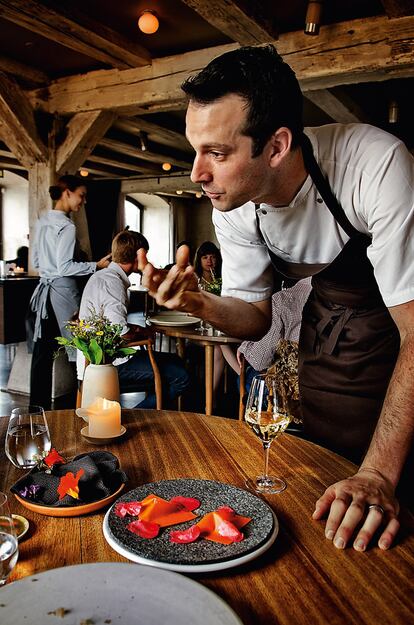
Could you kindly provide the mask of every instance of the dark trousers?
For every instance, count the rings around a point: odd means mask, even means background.
[[[156,408],[156,398],[153,389],[154,378],[153,371],[147,352],[138,350],[129,360],[122,364],[117,366],[121,393],[131,391],[137,392],[150,389],[150,391],[146,398],[135,407],[140,408]],[[174,406],[174,400],[184,392],[189,387],[189,376],[185,368],[183,361],[177,355],[159,352],[155,352],[154,356],[159,369],[162,381],[163,408],[172,409]]]
[[[42,406],[45,410],[50,409],[51,405],[52,382],[53,356],[59,346],[54,338],[60,335],[60,331],[53,309],[49,303],[48,310],[48,318],[41,321],[41,337],[33,343],[33,349],[30,378],[30,403]]]

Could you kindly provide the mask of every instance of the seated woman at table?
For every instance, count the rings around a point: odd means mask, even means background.
[[[149,245],[145,237],[139,233],[130,230],[117,233],[112,243],[112,261],[106,269],[92,276],[87,283],[82,296],[79,315],[81,320],[89,316],[91,309],[102,312],[113,324],[123,325],[122,335],[126,341],[133,342],[147,338],[152,332],[147,328],[129,325],[127,321],[130,283],[128,276],[132,273],[138,271],[137,249],[143,248],[148,251]],[[154,375],[147,351],[137,350],[134,356],[118,359],[113,363],[117,366],[121,392],[141,391],[143,386],[148,387],[150,391],[146,398],[135,407],[144,408],[156,408],[156,397],[153,391]],[[174,408],[176,398],[185,392],[189,384],[189,376],[180,357],[174,354],[156,352],[154,356],[162,378],[163,408]],[[78,369],[78,379],[82,381],[85,363],[84,355],[78,351],[77,361]]]
[[[109,265],[109,255],[96,262],[80,262],[76,252],[76,228],[69,214],[81,211],[88,191],[82,179],[71,175],[64,175],[49,190],[50,197],[55,203],[54,208],[44,213],[36,223],[34,241],[30,251],[33,265],[39,271],[40,279],[30,301],[28,317],[28,339],[29,351],[33,350],[30,379],[30,403],[40,405],[47,409],[51,406],[53,354],[57,349],[55,337],[59,335],[70,336],[64,325],[79,312],[80,294],[75,277],[91,274]],[[69,355],[69,360],[75,360],[75,355]]]
[[[197,248],[194,259],[194,269],[199,281],[199,288],[217,295],[221,294],[221,277],[222,257],[219,249],[212,241],[205,241]],[[232,362],[235,367],[236,359],[234,352],[230,346],[226,345],[215,346],[214,351],[213,393],[216,394],[224,371],[225,361]]]
[[[220,295],[221,289],[221,274],[222,260],[219,248],[212,241],[204,241],[197,249],[194,258],[194,269],[199,281],[199,287],[200,289]]]

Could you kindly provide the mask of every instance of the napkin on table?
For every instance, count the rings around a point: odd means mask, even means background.
[[[80,454],[67,463],[54,465],[51,473],[46,473],[45,470],[40,470],[36,467],[14,484],[10,490],[20,496],[23,489],[32,485],[37,485],[41,487],[34,497],[26,498],[34,503],[57,507],[75,506],[100,500],[110,495],[118,489],[121,485],[127,481],[127,476],[120,468],[118,458],[110,452],[104,451],[94,451],[89,453]],[[75,476],[81,468],[84,472],[79,481],[79,499],[66,495],[59,501],[58,487],[61,477],[71,471]]]

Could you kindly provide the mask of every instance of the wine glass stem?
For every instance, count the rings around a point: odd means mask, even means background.
[[[266,479],[268,476],[268,469],[269,451],[271,443],[272,442],[263,442],[264,454],[264,475]]]

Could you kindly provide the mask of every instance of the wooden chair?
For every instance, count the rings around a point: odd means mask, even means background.
[[[244,420],[245,405],[245,401],[246,389],[245,385],[246,371],[246,361],[243,354],[240,354],[241,364],[240,376],[239,407],[239,420]]]
[[[130,342],[128,343],[128,347],[139,347],[143,346],[146,347],[154,375],[154,383],[156,399],[156,410],[162,410],[162,385],[161,376],[154,355],[153,350],[154,342],[152,338],[148,338],[143,340]],[[82,382],[77,392],[76,406],[78,409],[81,405],[82,391]],[[137,391],[141,389],[131,388],[124,392],[133,391]]]

